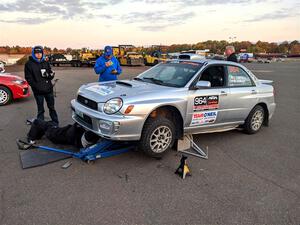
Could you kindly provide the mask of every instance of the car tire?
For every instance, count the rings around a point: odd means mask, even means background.
[[[165,152],[173,146],[175,139],[175,127],[172,121],[164,117],[157,117],[155,118],[149,118],[144,125],[140,142],[139,143],[139,149],[143,150],[146,154],[152,157],[159,158],[161,158]]]
[[[263,107],[259,105],[257,105],[252,109],[247,118],[244,125],[244,129],[245,133],[249,134],[253,134],[258,132],[263,124],[265,117],[265,111]]]
[[[10,103],[12,99],[12,95],[11,91],[7,88],[2,86],[0,86],[0,106],[2,106]]]

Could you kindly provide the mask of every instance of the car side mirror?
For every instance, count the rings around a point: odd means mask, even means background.
[[[198,81],[195,86],[197,88],[210,88],[211,86],[211,82],[209,81],[204,81],[200,80],[202,81]]]

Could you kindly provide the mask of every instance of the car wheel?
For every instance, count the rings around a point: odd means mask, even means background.
[[[162,117],[159,117],[155,118],[148,118],[144,126],[141,139],[139,144],[139,148],[143,150],[144,152],[150,156],[158,158],[162,157],[163,153],[164,153],[173,146],[175,138],[175,127],[173,123],[169,120],[166,118]]]
[[[8,88],[4,87],[0,87],[0,106],[8,104],[12,99],[12,95],[10,90]]]
[[[245,132],[249,134],[253,134],[259,131],[264,121],[265,117],[265,112],[263,107],[259,105],[258,105],[254,107],[249,114],[245,122],[244,127]]]

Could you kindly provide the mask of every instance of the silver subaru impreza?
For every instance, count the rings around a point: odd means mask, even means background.
[[[270,80],[258,80],[253,73],[241,64],[231,62],[214,60],[172,60],[158,65],[142,73],[131,80],[123,80],[81,85],[76,98],[71,101],[72,117],[75,121],[87,129],[92,131],[102,137],[113,140],[130,141],[138,141],[140,149],[152,156],[160,156],[174,144],[175,140],[181,139],[186,134],[192,134],[224,131],[241,127],[249,134],[257,133],[263,124],[267,126],[275,110],[274,89]]]

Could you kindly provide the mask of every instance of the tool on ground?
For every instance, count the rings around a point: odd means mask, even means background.
[[[183,179],[185,179],[186,176],[191,176],[191,173],[188,166],[186,160],[187,162],[187,156],[182,155],[182,157],[180,161],[180,165],[179,166],[175,172],[175,174],[177,174]]]
[[[68,161],[62,165],[61,168],[65,169],[69,168],[72,164],[72,162],[70,161]]]

